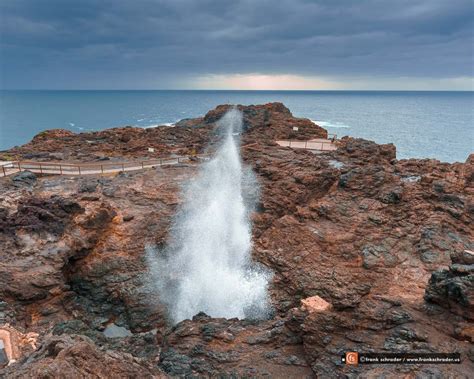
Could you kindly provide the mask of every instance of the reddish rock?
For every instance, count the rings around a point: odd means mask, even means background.
[[[49,337],[42,343],[42,347],[36,352],[30,355],[28,363],[24,362],[10,366],[5,371],[5,376],[11,378],[82,378],[86,377],[107,378],[129,378],[133,377],[148,378],[167,378],[157,368],[134,357],[130,354],[107,350],[101,350],[86,336],[62,336],[60,337]]]
[[[260,184],[260,198],[253,216],[253,258],[274,272],[270,292],[275,314],[273,320],[259,321],[214,319],[201,315],[170,328],[157,294],[148,285],[144,252],[146,245],[164,246],[174,214],[181,199],[179,187],[197,172],[199,162],[105,177],[41,177],[22,186],[8,178],[0,178],[0,323],[8,322],[20,331],[39,333],[40,350],[9,368],[8,375],[37,376],[42,372],[54,377],[61,369],[72,377],[96,371],[106,376],[193,375],[279,376],[291,377],[396,376],[467,377],[473,372],[471,302],[470,273],[464,250],[473,251],[474,183],[474,154],[464,163],[449,164],[430,159],[397,160],[395,147],[353,138],[343,138],[337,151],[320,153],[278,147],[273,139],[325,137],[325,132],[307,120],[293,118],[288,109],[278,104],[242,107],[245,129],[241,137],[243,161],[252,167]],[[40,154],[38,159],[52,159],[49,154],[60,151],[66,159],[89,160],[109,156],[119,159],[137,159],[155,155],[201,151],[218,139],[216,122],[229,105],[217,107],[202,118],[184,121],[174,128],[119,128],[92,133],[47,135],[7,153],[25,158],[29,154]],[[461,352],[462,365],[388,366],[345,366],[339,360],[345,351],[412,352]],[[110,324],[130,331],[117,338],[108,338],[101,332]],[[98,362],[110,362],[111,372],[104,373]],[[449,291],[455,283],[462,283],[461,291]],[[156,147],[155,153],[145,151],[147,146]],[[299,307],[306,298],[307,307]]]
[[[304,299],[301,301],[303,310],[309,313],[318,312],[322,312],[330,310],[332,308],[331,304],[326,301],[320,297],[318,296],[312,296],[312,297]]]
[[[198,376],[207,377],[221,376],[230,377],[266,377],[311,378],[313,374],[303,355],[301,340],[301,336],[290,329],[286,324],[285,320],[272,320],[259,322],[219,319],[214,319],[202,314],[198,314],[191,320],[185,320],[174,327],[164,338],[163,349],[160,360],[160,368],[172,377]]]
[[[214,132],[217,127],[217,122],[231,106],[227,105],[221,105],[210,111],[202,118],[182,120],[173,127],[163,126],[145,129],[136,127],[115,128],[94,132],[76,134],[68,130],[58,129],[41,132],[31,142],[19,147],[12,148],[7,153],[8,159],[25,160],[56,161],[60,153],[61,160],[76,161],[100,161],[108,157],[116,160],[133,159],[146,159],[165,156],[172,154],[185,155],[204,152],[210,143],[217,141],[218,133]],[[296,139],[323,138],[327,136],[327,131],[307,119],[294,118],[288,108],[280,103],[271,103],[266,105],[238,106],[242,111],[244,116],[245,141],[253,142],[257,139],[272,144],[275,139],[298,138]],[[295,125],[299,128],[297,133],[292,130]],[[153,147],[153,151],[148,150]]]
[[[474,253],[468,250],[465,250],[451,254],[452,263],[447,270],[441,270],[437,271],[432,274],[425,292],[425,299],[448,309],[452,312],[461,316],[471,321],[474,320]]]

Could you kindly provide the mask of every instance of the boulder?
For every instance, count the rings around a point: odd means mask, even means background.
[[[37,176],[32,172],[31,171],[25,170],[12,175],[11,179],[15,184],[22,185],[26,185],[30,186],[34,184],[37,180]]]
[[[454,313],[464,317],[469,320],[474,320],[474,253],[468,250],[452,253],[451,257],[452,263],[448,269],[438,270],[432,274],[425,292],[425,300],[429,302],[435,303],[449,310]]]

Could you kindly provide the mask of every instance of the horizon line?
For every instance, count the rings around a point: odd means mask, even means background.
[[[0,88],[0,91],[191,91],[197,92],[202,91],[229,92],[243,92],[241,91],[250,92],[474,92],[474,89],[428,89],[430,90],[423,89],[405,89],[407,90],[399,89],[299,89],[277,89],[279,90],[271,89],[164,89],[156,88],[158,89],[99,89],[95,88],[87,89],[70,89],[27,88]]]

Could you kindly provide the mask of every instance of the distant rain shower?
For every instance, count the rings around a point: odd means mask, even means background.
[[[213,317],[264,318],[269,314],[269,304],[267,290],[270,274],[267,270],[251,261],[251,225],[249,217],[258,195],[258,186],[252,171],[241,163],[238,133],[242,130],[242,113],[234,108],[226,113],[219,123],[219,129],[223,134],[223,141],[212,159],[202,165],[196,178],[190,181],[184,190],[184,202],[178,211],[173,227],[168,247],[161,251],[148,249],[147,256],[154,283],[157,287],[159,299],[168,307],[169,315],[175,323],[190,317],[202,311]]]

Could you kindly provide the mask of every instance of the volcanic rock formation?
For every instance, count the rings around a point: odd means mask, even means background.
[[[319,153],[276,146],[275,139],[305,139],[326,137],[326,131],[308,120],[295,118],[281,103],[239,107],[245,117],[241,151],[245,163],[253,168],[261,188],[260,198],[253,216],[253,259],[274,272],[269,290],[274,313],[271,319],[261,321],[214,318],[201,313],[172,327],[150,281],[145,258],[145,246],[162,247],[166,244],[175,211],[183,199],[179,188],[199,170],[196,162],[115,175],[78,177],[25,175],[29,179],[0,178],[0,326],[7,323],[22,333],[38,333],[35,351],[27,348],[19,359],[1,371],[4,377],[160,377],[175,376],[296,377],[392,376],[431,377],[468,377],[474,370],[472,330],[473,278],[470,251],[474,250],[474,154],[464,163],[449,164],[427,159],[396,160],[396,147],[348,137],[339,141],[337,151]],[[219,106],[201,118],[181,121],[173,128],[118,128],[98,132],[75,134],[65,131],[45,131],[25,145],[0,154],[9,158],[52,160],[137,159],[159,155],[212,151],[219,137],[215,124],[230,106]],[[461,365],[342,365],[341,356],[347,351],[382,352],[461,352]]]

